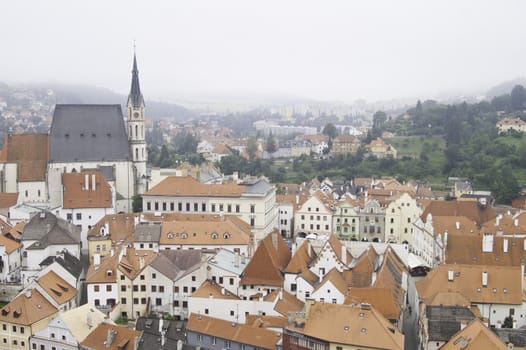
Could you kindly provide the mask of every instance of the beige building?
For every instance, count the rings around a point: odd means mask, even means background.
[[[301,207],[297,209],[294,215],[294,234],[305,236],[310,234],[325,235],[330,235],[332,231],[333,202],[330,196],[325,195],[322,191],[318,190],[313,193],[311,197],[305,201]]]
[[[378,158],[384,158],[388,156],[391,156],[396,159],[397,157],[397,150],[392,146],[386,143],[383,139],[379,138],[375,139],[377,140],[370,141],[372,142],[368,145],[369,151],[370,153]]]
[[[389,242],[404,243],[412,244],[413,238],[413,223],[420,217],[422,210],[415,199],[406,193],[399,194],[393,201],[391,201],[388,205],[385,212],[385,241]]]
[[[235,215],[250,224],[258,241],[262,239],[277,226],[276,188],[263,178],[245,180],[238,183],[232,182],[220,184],[203,184],[191,177],[178,177],[172,176],[165,179],[143,195],[143,213],[158,213],[159,217],[163,213],[169,212],[203,214]]]
[[[526,130],[526,122],[525,122],[519,118],[504,118],[497,122],[497,127],[500,133],[505,133],[511,130],[513,130],[519,132],[525,132]]]
[[[333,139],[331,152],[333,155],[337,155],[356,154],[361,144],[361,143],[358,137],[353,135],[339,135]]]

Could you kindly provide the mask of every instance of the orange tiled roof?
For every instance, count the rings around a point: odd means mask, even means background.
[[[367,303],[372,305],[388,319],[391,320],[398,320],[401,312],[401,308],[397,301],[393,298],[393,294],[389,288],[351,288],[344,302],[346,304]]]
[[[0,162],[16,162],[18,165],[18,181],[44,181],[46,177],[47,163],[49,159],[49,135],[45,134],[19,134],[15,135],[6,135],[2,149],[0,152]]]
[[[63,199],[63,206],[65,209],[88,208],[107,208],[112,207],[112,195],[110,187],[103,175],[98,171],[84,171],[79,173],[65,173],[63,176],[63,184],[64,188]],[[95,176],[95,188],[93,191],[93,176]],[[86,178],[87,177],[88,181],[86,184]]]
[[[0,235],[0,245],[5,247],[5,250],[7,254],[9,254],[14,251],[21,248],[22,244],[21,243],[9,238],[5,235],[1,234],[3,235]]]
[[[77,289],[72,286],[53,271],[49,271],[49,272],[42,276],[38,280],[38,284],[60,305],[65,303],[69,301],[77,296]]]
[[[275,305],[274,309],[278,312],[285,317],[289,317],[288,316],[290,312],[298,312],[302,310],[304,306],[304,302],[298,299],[293,295],[282,289],[275,289],[274,291],[265,296],[264,300],[269,301],[274,301],[280,297],[281,294],[281,299],[279,299]]]
[[[32,289],[20,294],[3,307],[0,312],[0,322],[16,324],[29,326],[41,320],[52,316],[59,311],[36,289]]]
[[[245,190],[245,186],[234,184],[202,184],[193,178],[191,177],[183,177],[169,176],[144,194],[148,196],[184,196],[207,197],[240,197]]]
[[[439,349],[443,350],[505,350],[510,349],[501,339],[478,319],[475,318],[464,328],[451,337],[452,338]]]
[[[275,230],[267,235],[260,243],[255,253],[250,261],[247,265],[243,273],[240,283],[242,285],[258,285],[283,286],[284,278],[282,273],[285,269],[291,258],[291,254],[290,250],[279,233]]]
[[[427,220],[428,213],[430,213],[434,216],[464,216],[475,222],[479,225],[496,217],[496,211],[491,207],[480,207],[477,202],[465,201],[448,201],[432,200],[426,205],[422,214],[421,217],[424,221]]]
[[[241,300],[238,296],[223,288],[218,284],[210,280],[205,280],[199,287],[196,291],[192,293],[192,297],[203,298],[208,298],[212,297],[216,299],[222,299]]]
[[[106,215],[97,222],[88,232],[88,239],[95,239],[101,236],[101,228],[107,224],[108,226],[109,236],[107,236],[103,239],[111,239],[114,243],[122,240],[126,241],[132,239],[135,229],[135,218],[141,214],[124,213],[122,214],[112,214]]]
[[[82,348],[88,348],[94,350],[134,350],[138,345],[139,339],[141,336],[142,332],[131,329],[127,327],[102,322],[99,326],[97,326],[81,343]],[[115,331],[111,344],[105,344],[108,338],[108,332]]]
[[[17,204],[18,196],[18,192],[14,193],[0,193],[0,208],[8,208],[13,206]]]

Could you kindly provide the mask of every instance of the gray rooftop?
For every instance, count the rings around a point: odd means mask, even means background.
[[[157,223],[148,222],[146,223],[140,223],[136,226],[135,230],[134,235],[135,242],[153,242],[158,243],[160,239],[161,229],[161,225]]]
[[[120,105],[66,105],[56,104],[50,131],[50,162],[104,161],[120,161],[130,159],[128,140],[122,112]]]
[[[50,245],[61,244],[80,244],[80,229],[77,227],[62,219],[56,217],[53,213],[46,211],[42,211],[32,217],[28,223],[24,227],[22,235],[22,241],[38,240],[38,241],[26,249],[42,249]]]
[[[211,257],[208,261],[209,264],[230,272],[236,274],[234,275],[240,276],[243,272],[247,265],[248,259],[243,264],[243,258],[238,255],[237,258],[235,253],[229,250],[225,249],[221,249],[215,256]]]
[[[153,260],[149,265],[172,280],[175,280],[186,274],[186,272],[192,271],[202,263],[201,256],[201,252],[198,250],[162,250]]]
[[[265,194],[269,192],[269,191],[273,189],[273,187],[269,182],[262,178],[257,178],[259,179],[247,179],[240,183],[240,185],[242,185],[246,186],[246,188],[244,194]]]
[[[428,325],[429,341],[447,341],[461,329],[461,320],[465,320],[469,321],[475,318],[474,314],[468,308],[460,306],[426,306],[426,314],[428,318]]]

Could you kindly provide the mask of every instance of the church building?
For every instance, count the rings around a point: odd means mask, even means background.
[[[50,204],[51,209],[60,202],[62,187],[62,174],[69,172],[79,172],[90,169],[96,169],[105,175],[107,182],[114,184],[116,195],[116,211],[130,212],[132,197],[137,194],[141,194],[146,190],[147,182],[146,166],[147,160],[147,150],[145,138],[145,103],[140,89],[136,57],[134,55],[131,87],[127,102],[126,111],[127,117],[125,121],[121,105],[85,104],[56,104],[49,136],[50,146],[48,168],[48,177]]]

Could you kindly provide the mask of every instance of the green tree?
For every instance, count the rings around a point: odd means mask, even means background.
[[[526,89],[521,85],[517,85],[512,89],[511,94],[511,102],[510,100],[512,110],[517,111],[521,110],[526,109]]]
[[[492,188],[493,193],[495,194],[495,198],[498,203],[505,204],[510,204],[512,200],[519,196],[520,192],[520,187],[517,180],[513,174],[512,167],[508,164],[500,166],[498,170],[494,172],[495,176],[494,181]]]
[[[142,196],[138,195],[136,195],[132,197],[132,209],[134,213],[141,212],[142,212]]]
[[[246,148],[249,159],[250,160],[254,160],[256,156],[258,147],[257,141],[255,137],[249,137],[247,141],[247,145]]]
[[[327,123],[323,129],[322,133],[325,135],[327,135],[331,140],[335,138],[338,134],[338,130],[337,129],[333,123]]]
[[[373,128],[381,129],[383,125],[387,120],[387,115],[385,112],[381,111],[377,111],[373,116]]]
[[[277,146],[277,142],[275,138],[271,132],[268,138],[267,137],[266,146],[266,150],[268,153],[272,153],[276,152],[278,148]]]

